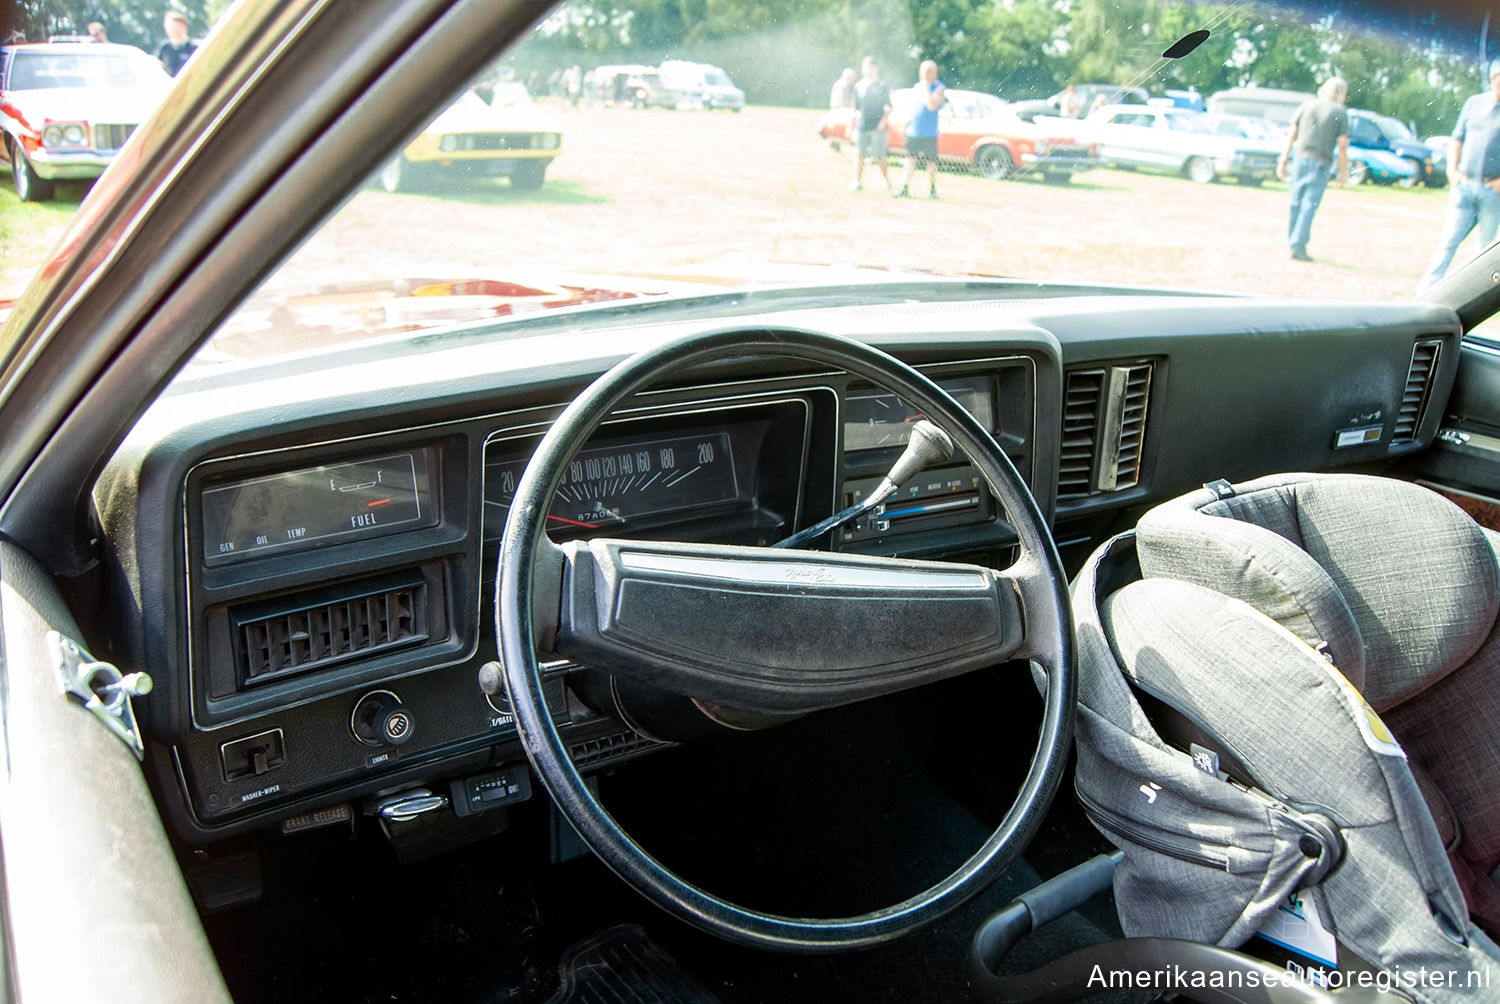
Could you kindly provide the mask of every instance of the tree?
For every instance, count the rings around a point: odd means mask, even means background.
[[[19,0],[15,8],[17,27],[29,40],[40,41],[54,35],[83,35],[89,22],[98,21],[104,25],[110,41],[135,45],[153,53],[163,39],[162,20],[167,10],[177,10],[187,16],[193,38],[202,37],[227,8],[230,0],[178,0],[150,3],[127,0]]]

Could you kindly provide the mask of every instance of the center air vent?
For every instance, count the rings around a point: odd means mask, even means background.
[[[237,609],[232,612],[239,646],[239,677],[242,685],[252,685],[329,666],[336,663],[427,639],[426,586],[420,576],[414,575],[393,581],[355,583],[338,592],[322,591],[318,594],[300,594]]]
[[[1059,502],[1132,488],[1139,482],[1145,437],[1145,426],[1152,371],[1151,363],[1142,363],[1069,371],[1066,381],[1058,493]]]
[[[1414,346],[1402,399],[1396,419],[1391,440],[1392,444],[1411,443],[1417,440],[1421,422],[1430,392],[1443,339],[1433,338],[1418,340]]]
[[[573,745],[570,750],[574,766],[580,768],[608,760],[613,760],[651,750],[666,745],[633,732],[622,732],[584,741]]]

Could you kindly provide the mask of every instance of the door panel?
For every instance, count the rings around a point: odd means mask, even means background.
[[[1431,449],[1401,466],[1400,475],[1432,488],[1459,505],[1481,525],[1500,533],[1500,352],[1472,339],[1462,344],[1457,377],[1440,424],[1440,431]]]
[[[228,995],[134,753],[82,705],[65,697],[47,636],[52,630],[81,643],[81,635],[58,594],[53,580],[34,559],[12,545],[0,541],[0,758],[4,766],[0,804],[0,858],[3,862],[5,920],[11,942],[9,983],[18,998],[37,1001],[192,1002],[228,1001]]]

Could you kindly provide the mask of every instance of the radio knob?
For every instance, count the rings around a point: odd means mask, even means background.
[[[410,710],[402,704],[396,695],[388,691],[375,691],[364,696],[357,703],[351,716],[351,729],[356,739],[367,745],[393,747],[402,745],[411,739],[415,729],[415,720]]]

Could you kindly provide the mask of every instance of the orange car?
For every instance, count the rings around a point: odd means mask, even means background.
[[[939,159],[945,167],[974,171],[990,178],[1003,179],[1034,172],[1047,181],[1068,181],[1072,174],[1103,164],[1097,145],[1080,139],[1047,123],[1064,124],[1059,120],[1046,120],[1033,124],[1020,120],[1003,100],[987,93],[948,89],[948,101],[940,111]],[[918,98],[912,88],[893,91],[888,146],[891,155],[904,155],[905,127]],[[834,108],[825,116],[819,134],[835,145],[852,140],[853,111]]]

